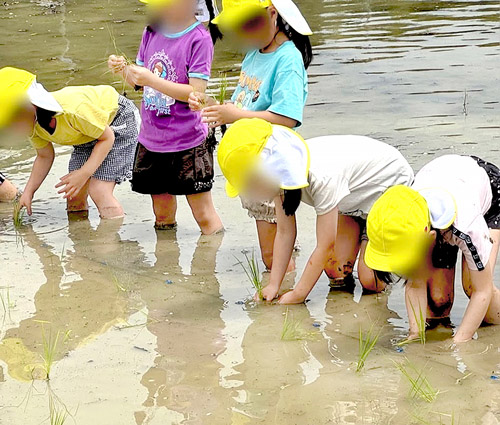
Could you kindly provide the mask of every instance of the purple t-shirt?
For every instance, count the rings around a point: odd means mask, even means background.
[[[145,30],[137,57],[137,64],[146,67],[158,76],[175,83],[188,84],[191,77],[209,80],[214,48],[210,34],[201,23],[197,22],[180,33],[172,34]],[[155,152],[177,152],[193,148],[201,144],[208,135],[208,126],[202,122],[200,113],[191,111],[187,103],[181,102],[146,86],[144,90],[141,112],[142,120],[139,141],[149,150]]]

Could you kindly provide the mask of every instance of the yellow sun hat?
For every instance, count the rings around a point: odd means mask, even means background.
[[[365,262],[371,269],[393,273],[405,276],[414,269],[422,259],[426,249],[429,245],[430,239],[427,235],[431,229],[431,222],[428,204],[423,196],[413,189],[402,185],[398,185],[388,189],[373,205],[367,219],[367,234],[369,239],[365,254]]]
[[[292,0],[222,0],[223,10],[212,22],[224,28],[234,29],[241,25],[247,20],[272,5],[275,7],[281,17],[293,28],[299,33],[305,35],[311,35],[312,32],[306,20],[298,8]]]
[[[222,0],[222,12],[212,20],[213,23],[227,28],[234,28],[243,23],[247,19],[262,10],[272,5],[271,0]]]
[[[9,124],[16,112],[23,102],[28,96],[28,90],[37,77],[27,71],[10,67],[5,67],[0,70],[0,128],[4,127]]]
[[[138,0],[141,2],[146,4],[151,7],[156,8],[165,6],[180,0]]]
[[[239,120],[229,127],[219,145],[217,155],[219,164],[222,171],[227,180],[226,185],[226,192],[229,197],[236,197],[245,186],[245,184],[269,138],[273,132],[273,125],[262,119],[253,118]]]

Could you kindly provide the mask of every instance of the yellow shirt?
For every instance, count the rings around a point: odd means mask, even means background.
[[[52,135],[36,123],[31,141],[32,145],[37,149],[43,148],[50,143],[62,145],[78,145],[90,142],[101,137],[107,125],[111,124],[118,110],[118,93],[112,86],[76,86],[64,88],[51,93],[61,106],[64,112],[56,114],[56,128]]]

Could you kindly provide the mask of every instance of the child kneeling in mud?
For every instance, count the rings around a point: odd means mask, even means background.
[[[137,145],[139,122],[139,113],[133,102],[122,96],[111,86],[85,86],[67,87],[55,92],[49,93],[36,80],[36,76],[24,70],[7,67],[0,70],[0,107],[4,116],[3,123],[28,136],[37,153],[29,180],[20,199],[20,205],[26,208],[30,216],[32,212],[32,201],[35,193],[47,176],[52,166],[55,156],[53,144],[74,146],[69,163],[69,173],[62,177],[56,186],[67,201],[68,212],[88,211],[87,199],[89,195],[98,208],[101,218],[118,218],[124,215],[123,208],[113,193],[116,184],[131,178],[135,150]]]
[[[367,267],[363,260],[366,241],[361,241],[366,216],[377,199],[389,187],[400,184],[410,185],[414,176],[411,167],[397,149],[385,143],[363,136],[324,136],[305,141],[294,131],[286,127],[271,124],[261,119],[242,119],[233,124],[226,133],[219,146],[218,158],[221,169],[227,180],[226,190],[228,195],[234,197],[241,193],[253,200],[275,200],[277,215],[277,232],[274,244],[274,256],[269,283],[262,291],[264,299],[270,301],[277,297],[292,254],[297,233],[295,214],[301,201],[314,207],[317,215],[316,224],[316,246],[299,281],[293,290],[281,296],[280,303],[291,304],[304,302],[330,260],[338,264],[354,264],[359,253],[358,275],[363,288],[372,291],[379,291],[385,287],[385,283],[377,281],[372,270]]]
[[[419,338],[419,325],[422,320],[448,317],[453,304],[455,271],[458,252],[462,252],[462,283],[464,291],[470,299],[461,324],[454,337],[454,343],[465,342],[471,339],[482,323],[500,324],[500,290],[494,286],[493,275],[500,243],[500,171],[496,166],[476,157],[453,155],[445,155],[430,162],[416,175],[414,184],[410,187],[395,186],[384,193],[374,205],[367,219],[367,231],[369,239],[364,261],[383,281],[390,282],[392,273],[406,278],[405,296],[410,328],[409,339]]]

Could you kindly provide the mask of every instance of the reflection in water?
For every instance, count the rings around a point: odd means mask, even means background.
[[[326,279],[317,285],[307,306],[292,307],[293,313],[307,329],[319,324],[320,335],[316,341],[283,342],[279,339],[285,310],[279,306],[241,304],[248,296],[248,285],[233,256],[256,245],[254,228],[236,203],[225,198],[222,178],[218,176],[213,196],[229,228],[225,237],[198,240],[187,206],[179,206],[179,233],[154,234],[143,199],[131,193],[125,184],[116,189],[128,214],[121,229],[118,222],[95,226],[96,220],[71,222],[67,230],[61,199],[55,197],[49,182],[41,188],[36,214],[23,230],[24,250],[11,237],[10,206],[0,209],[0,243],[0,286],[9,286],[13,305],[0,331],[0,418],[14,425],[40,422],[46,415],[46,404],[32,400],[26,411],[1,406],[17,406],[28,387],[15,379],[31,379],[31,365],[41,364],[41,321],[48,321],[53,332],[72,331],[57,353],[54,386],[70,407],[80,405],[77,422],[119,425],[148,424],[389,424],[434,423],[467,423],[494,424],[500,422],[499,351],[499,327],[482,328],[479,340],[453,351],[444,346],[451,330],[440,328],[429,332],[427,346],[411,345],[398,353],[390,342],[401,337],[407,329],[401,287],[378,297],[327,292]],[[498,158],[500,87],[498,76],[500,45],[498,34],[500,13],[497,1],[376,1],[297,0],[314,30],[315,59],[310,70],[310,95],[301,132],[307,137],[324,134],[367,134],[398,146],[416,169],[437,155],[451,152]],[[114,34],[119,49],[134,58],[145,21],[144,10],[137,2],[120,0],[78,2],[39,0],[27,2],[6,2],[0,5],[0,63],[32,69],[51,90],[67,84],[114,84],[119,91],[123,85],[106,72],[105,59],[115,51],[109,33]],[[432,384],[442,392],[431,406],[424,406],[408,398],[408,386],[392,363],[406,357],[425,370]],[[31,168],[33,152],[24,144],[0,138],[0,166],[22,187]],[[359,326],[368,327],[371,320],[384,325],[381,338],[361,375],[352,370],[357,359]],[[235,83],[242,57],[227,39],[216,48],[214,76],[221,70],[229,70],[229,81]],[[314,223],[307,209],[301,209],[300,239],[306,253],[313,246]],[[466,299],[458,297],[451,319],[462,317]],[[65,174],[61,161],[55,161],[54,176]],[[298,257],[299,269],[308,258]]]

